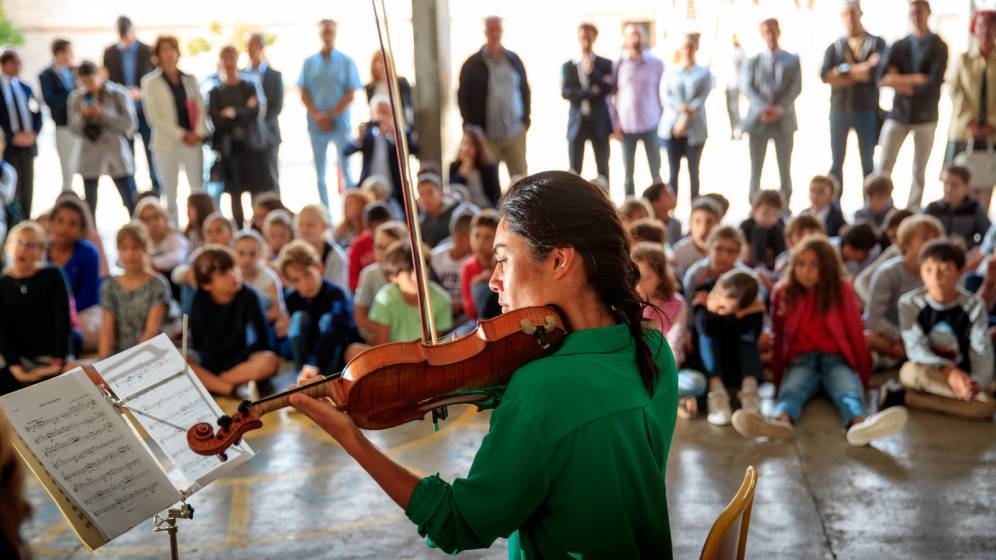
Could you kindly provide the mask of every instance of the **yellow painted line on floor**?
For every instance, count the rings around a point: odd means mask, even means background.
[[[240,545],[245,542],[251,515],[251,487],[245,484],[237,484],[232,486],[230,502],[227,542]]]
[[[49,527],[41,534],[30,542],[33,547],[41,547],[53,541],[68,530],[70,525],[61,519]]]

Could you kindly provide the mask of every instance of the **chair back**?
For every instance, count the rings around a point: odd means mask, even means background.
[[[757,470],[752,466],[748,466],[741,486],[735,496],[719,515],[711,529],[702,550],[701,560],[743,560],[745,553],[753,502],[757,480]]]

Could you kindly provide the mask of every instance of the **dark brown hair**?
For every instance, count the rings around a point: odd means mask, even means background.
[[[891,196],[894,188],[893,182],[889,176],[879,172],[866,176],[863,187],[864,195],[867,198],[878,195]]]
[[[216,244],[210,244],[197,249],[193,255],[191,267],[193,271],[198,288],[202,288],[211,282],[213,275],[217,273],[223,273],[235,267],[235,260],[233,250],[227,246]]]
[[[795,236],[804,231],[816,231],[825,234],[825,230],[824,225],[820,219],[813,215],[804,213],[795,216],[791,218],[786,226],[784,234],[786,239],[790,239]]]
[[[662,300],[669,300],[677,292],[678,284],[668,263],[666,253],[662,246],[652,243],[642,242],[635,244],[630,253],[631,259],[636,263],[643,263],[655,273],[659,280],[658,288],[654,296]]]
[[[800,255],[807,251],[812,251],[816,256],[820,270],[818,283],[813,288],[815,294],[816,308],[823,315],[838,303],[842,295],[843,269],[839,255],[827,238],[820,236],[808,236],[795,246],[791,252],[789,264],[787,268],[788,272],[782,282],[785,287],[784,308],[777,310],[778,314],[791,310],[794,305],[804,294],[806,289],[799,284],[794,273],[794,268]]]
[[[314,247],[310,244],[302,240],[293,240],[281,248],[275,267],[282,276],[286,276],[286,272],[288,268],[293,267],[304,270],[312,267],[319,268],[321,267],[320,257]]]
[[[764,206],[769,206],[781,210],[784,205],[783,197],[779,191],[771,189],[765,189],[758,192],[754,200],[753,207],[754,209]]]
[[[184,234],[189,240],[193,234],[199,238],[203,238],[202,232],[205,219],[216,211],[215,203],[211,195],[205,192],[190,194],[187,198],[187,206],[195,209],[196,215],[196,219],[188,223],[184,232]]]
[[[959,271],[963,268],[966,262],[966,257],[964,249],[959,245],[947,239],[942,238],[931,241],[925,244],[921,249],[918,258],[918,262],[921,266],[926,260],[935,260],[941,262],[946,262],[954,264]]]
[[[19,528],[23,521],[30,517],[32,512],[31,506],[24,496],[25,485],[23,467],[15,453],[12,443],[11,431],[3,414],[0,414],[0,492],[2,492],[4,505],[0,510],[0,538],[10,544],[15,551],[19,551],[25,544],[20,535]]]
[[[152,52],[157,63],[161,48],[166,45],[171,45],[176,50],[178,55],[180,54],[180,48],[178,39],[174,36],[170,35],[159,35],[156,39],[153,45]]]
[[[511,232],[523,238],[529,246],[533,257],[540,261],[557,247],[573,247],[583,264],[588,285],[604,305],[627,325],[636,345],[636,359],[644,387],[652,395],[658,379],[659,371],[652,351],[646,341],[642,324],[643,304],[635,289],[639,276],[638,268],[630,258],[628,243],[619,216],[610,200],[600,188],[571,173],[559,171],[548,171],[525,177],[510,187],[501,204],[502,217]]]
[[[500,220],[500,215],[496,210],[490,209],[485,209],[476,214],[472,219],[470,224],[471,230],[477,227],[488,227],[496,230]]]
[[[482,169],[489,167],[495,163],[495,159],[484,131],[481,127],[471,124],[463,126],[463,134],[471,139],[475,147],[475,168]]]
[[[52,221],[58,213],[63,210],[67,210],[76,213],[79,217],[81,229],[81,238],[85,238],[92,228],[92,221],[91,214],[88,207],[76,197],[62,197],[54,206],[49,214]]]
[[[650,242],[663,246],[666,240],[667,233],[660,221],[654,218],[643,218],[633,222],[628,226],[627,231],[629,238],[633,243],[642,242]]]
[[[971,175],[970,171],[966,167],[958,165],[949,165],[943,171],[947,173],[959,177],[963,183],[964,183],[968,186],[972,186],[970,182]]]
[[[743,309],[751,305],[758,296],[759,292],[759,286],[756,277],[751,273],[735,269],[726,272],[717,279],[717,283],[726,292],[727,296],[737,300],[738,308]]]
[[[823,184],[830,188],[830,196],[834,196],[838,189],[838,183],[836,178],[831,175],[814,175],[810,181],[810,187],[814,184]]]

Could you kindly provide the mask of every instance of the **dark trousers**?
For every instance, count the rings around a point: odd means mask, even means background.
[[[268,166],[268,170],[270,181],[270,190],[279,194],[280,190],[279,177],[279,144],[275,144],[267,149]]]
[[[681,160],[684,156],[687,161],[688,172],[690,180],[690,195],[692,200],[699,196],[700,185],[699,180],[699,166],[704,145],[690,145],[686,138],[674,138],[662,140],[667,152],[670,173],[669,183],[677,197],[678,191],[678,180]]]
[[[16,192],[16,199],[22,208],[26,217],[31,218],[31,212],[33,193],[34,167],[34,156],[29,148],[12,147],[6,150],[3,159],[12,165],[17,173]]]
[[[837,192],[838,201],[843,191],[842,169],[846,151],[847,136],[850,130],[854,129],[857,135],[863,176],[866,177],[871,174],[874,168],[873,154],[878,140],[878,112],[874,110],[868,111],[843,111],[831,110],[829,114],[832,158],[830,173],[837,179],[841,187]]]
[[[129,175],[130,176],[116,177],[112,179],[130,216],[132,216],[135,208],[137,195],[135,183],[133,176]],[[97,203],[99,177],[90,179],[84,178],[85,199],[89,206],[93,215],[95,216]]]
[[[578,134],[575,138],[569,140],[569,160],[570,168],[573,172],[581,174],[583,163],[585,141],[590,142],[594,152],[597,171],[608,183],[609,173],[608,163],[609,159],[609,138],[607,134],[596,134],[593,130],[591,124],[588,120],[582,120],[582,124]]]
[[[147,121],[141,104],[135,104],[138,122],[137,132],[141,136],[147,160],[152,187],[152,191],[157,194],[161,194],[161,189],[153,161],[151,149],[151,129]],[[128,140],[134,157],[136,156],[135,151],[135,140],[133,136]]]

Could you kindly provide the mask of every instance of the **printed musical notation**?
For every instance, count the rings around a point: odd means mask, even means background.
[[[108,383],[118,398],[129,410],[188,482],[188,490],[194,490],[217,478],[223,471],[233,468],[252,457],[252,450],[244,443],[230,451],[228,461],[223,463],[214,457],[205,457],[192,452],[187,443],[187,430],[196,423],[205,422],[213,424],[221,412],[213,400],[187,365],[168,337],[161,335],[95,364],[95,368]]]
[[[110,539],[117,536],[179,500],[179,494],[146,448],[81,369],[78,369],[0,398],[0,406],[18,434],[48,473],[72,502]]]

